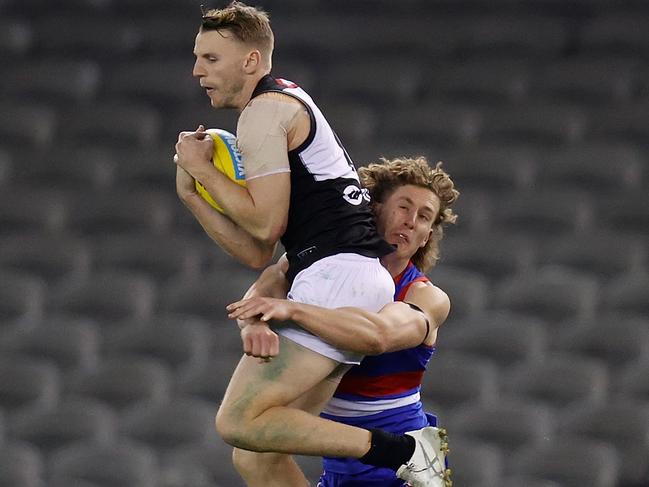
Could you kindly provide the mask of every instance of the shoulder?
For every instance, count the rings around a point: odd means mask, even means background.
[[[240,115],[237,126],[237,133],[241,132],[245,135],[246,131],[253,131],[264,130],[268,127],[281,126],[286,128],[291,126],[299,115],[303,112],[306,113],[304,106],[300,101],[293,97],[279,92],[266,92],[250,100]]]
[[[423,282],[419,281],[412,284],[409,288],[404,298],[404,301],[410,302],[421,308],[428,316],[432,326],[440,327],[446,319],[450,311],[450,300],[447,294],[440,288],[427,281]]]

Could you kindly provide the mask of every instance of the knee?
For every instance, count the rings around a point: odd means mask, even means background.
[[[240,420],[234,415],[228,413],[224,408],[220,408],[215,419],[215,427],[217,432],[224,442],[232,446],[239,448],[245,447],[245,431],[244,422]]]

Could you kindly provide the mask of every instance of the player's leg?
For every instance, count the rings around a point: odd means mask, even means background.
[[[233,464],[246,483],[250,487],[303,487],[310,484],[291,455],[279,453],[259,453],[235,448],[233,452]],[[290,406],[316,415],[321,411],[339,382],[342,376],[349,366],[341,364],[327,379],[289,405]]]
[[[280,354],[269,363],[261,363],[255,358],[244,356],[235,370],[216,418],[217,430],[226,442],[236,447],[259,452],[276,452],[320,456],[324,454],[331,456],[362,456],[370,446],[370,435],[368,431],[325,420],[304,411],[288,406],[293,402],[322,382],[337,368],[338,363],[318,353],[303,347],[285,338],[280,336]]]

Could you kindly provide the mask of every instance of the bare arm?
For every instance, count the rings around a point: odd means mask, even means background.
[[[246,187],[240,186],[215,169],[211,161],[210,141],[204,139],[204,133],[188,133],[180,136],[176,147],[177,163],[203,185],[207,191],[219,204],[230,219],[258,240],[269,245],[275,244],[283,234],[287,226],[290,197],[290,167],[288,159],[288,150],[305,137],[300,129],[309,122],[300,103],[284,95],[271,96],[267,94],[253,99],[243,111],[239,119],[237,130],[237,143],[240,150],[246,174]]]
[[[281,299],[285,298],[287,294],[289,286],[285,276],[288,269],[288,260],[284,254],[278,261],[278,262],[267,267],[245,293],[243,298],[262,297],[271,297]]]
[[[390,303],[377,313],[373,313],[357,308],[347,308],[329,309],[282,299],[264,298],[255,298],[234,303],[228,307],[231,318],[243,318],[262,315],[261,320],[266,321],[273,319],[282,321],[290,319],[334,346],[364,354],[373,355],[414,347],[424,342],[430,345],[435,342],[437,329],[447,317],[450,305],[448,298],[439,288],[426,284],[415,283],[405,299],[418,306],[424,313],[413,309],[405,303],[399,302]]]
[[[277,244],[268,244],[256,239],[241,227],[235,224],[231,219],[212,208],[196,191],[194,178],[178,165],[176,180],[177,191],[180,199],[191,212],[210,238],[227,253],[243,264],[256,269],[263,269],[272,258]]]

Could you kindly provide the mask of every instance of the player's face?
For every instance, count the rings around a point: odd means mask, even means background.
[[[196,38],[194,52],[196,59],[192,74],[199,79],[200,85],[205,89],[213,107],[218,108],[239,108],[241,94],[244,86],[245,75],[243,67],[245,63],[247,52],[245,45],[236,39],[231,32],[225,30],[219,31],[210,30],[199,32]]]
[[[427,243],[432,233],[432,228],[439,212],[440,206],[440,201],[437,195],[427,188],[413,185],[405,185],[397,188],[377,209],[377,228],[386,241],[397,247],[396,253],[405,258],[410,258],[422,247]]]

